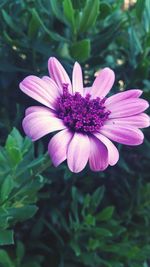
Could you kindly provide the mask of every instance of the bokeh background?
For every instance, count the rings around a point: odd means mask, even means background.
[[[150,95],[150,0],[125,1],[120,0],[10,0],[0,0],[0,145],[0,266],[7,267],[150,267],[150,261],[150,133],[149,129],[144,130],[145,143],[137,147],[118,146],[120,153],[120,159],[117,165],[109,168],[104,172],[93,173],[87,167],[81,174],[73,174],[68,171],[65,163],[58,168],[53,168],[45,155],[49,136],[33,145],[24,135],[21,124],[25,108],[36,103],[20,91],[18,85],[23,78],[31,74],[42,76],[47,74],[47,61],[50,56],[54,56],[58,58],[70,74],[75,60],[81,64],[84,72],[84,82],[86,86],[90,85],[100,69],[107,66],[113,69],[116,75],[116,80],[111,94],[128,89],[137,88],[143,89],[143,97],[149,101]]]

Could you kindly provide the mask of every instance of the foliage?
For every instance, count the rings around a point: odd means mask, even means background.
[[[0,5],[0,23],[1,27],[0,44],[0,86],[1,90],[0,107],[0,216],[0,266],[5,267],[64,267],[148,267],[150,263],[150,194],[149,165],[150,153],[149,130],[145,130],[145,143],[137,148],[119,147],[121,156],[118,164],[102,173],[92,173],[87,167],[82,173],[75,175],[68,171],[65,163],[57,168],[53,167],[47,154],[45,154],[49,137],[34,144],[23,135],[21,124],[25,108],[34,102],[20,92],[18,88],[19,83],[27,74],[44,75],[47,71],[46,61],[51,56],[58,57],[70,73],[75,59],[80,62],[84,70],[86,86],[90,84],[96,71],[105,66],[111,67],[116,72],[116,82],[112,93],[131,88],[142,88],[146,99],[150,98],[150,80],[149,46],[150,38],[150,0],[138,0],[136,4],[125,11],[122,0],[80,0],[58,0],[54,1],[44,0],[1,0]]]

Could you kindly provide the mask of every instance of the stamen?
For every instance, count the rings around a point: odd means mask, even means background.
[[[63,120],[66,125],[72,130],[74,131],[90,133],[98,131],[104,124],[104,123],[107,119],[110,113],[110,111],[106,110],[104,104],[106,100],[105,98],[101,99],[98,97],[95,99],[91,99],[91,95],[87,94],[83,97],[77,92],[73,95],[68,92],[68,84],[63,84],[63,95],[57,99],[57,109],[58,117]]]

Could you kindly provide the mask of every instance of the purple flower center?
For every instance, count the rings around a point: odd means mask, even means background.
[[[59,118],[63,120],[66,125],[72,130],[74,131],[85,132],[89,133],[98,131],[107,119],[110,113],[110,111],[106,110],[105,106],[104,105],[106,98],[101,99],[98,97],[95,99],[91,99],[91,95],[86,93],[86,97],[82,97],[80,93],[77,92],[73,95],[68,92],[68,85],[64,83],[63,88],[63,95],[57,99],[57,113]]]

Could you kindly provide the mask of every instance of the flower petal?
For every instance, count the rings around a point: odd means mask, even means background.
[[[25,111],[25,116],[26,116],[34,112],[39,112],[40,115],[44,115],[45,117],[45,114],[52,117],[57,117],[56,113],[48,108],[47,107],[39,106],[32,106],[28,107]]]
[[[83,170],[87,163],[89,157],[90,149],[90,144],[88,136],[84,134],[80,133],[75,133],[69,145],[67,155],[67,162],[70,170],[73,172],[77,173]]]
[[[105,145],[99,140],[93,136],[91,137],[90,138],[90,148],[89,163],[91,170],[96,171],[101,171],[105,170],[108,166],[108,151]]]
[[[73,134],[67,129],[61,131],[60,132],[53,136],[49,143],[48,148],[49,153],[53,163],[56,167],[65,160],[66,160],[67,156],[67,154],[68,146],[72,138]]]
[[[141,91],[143,90],[135,89],[130,89],[132,90],[128,90],[124,92],[121,92],[109,97],[109,98],[106,99],[105,104],[106,107],[109,107],[110,104],[115,104],[123,100],[131,98],[136,98],[140,97],[143,92]]]
[[[72,92],[72,87],[70,79],[67,73],[61,64],[55,57],[51,57],[48,61],[48,67],[50,76],[56,83],[60,91],[61,94],[63,89],[63,84],[68,84],[68,89],[71,94]]]
[[[59,93],[59,89],[57,85],[53,79],[52,79],[48,76],[43,76],[42,79],[43,80],[49,84],[54,86],[52,87],[54,87],[57,92],[58,90],[58,95]]]
[[[138,145],[143,143],[143,141],[144,137],[142,132],[138,129],[133,127],[126,126],[128,127],[120,126],[105,125],[101,127],[100,133],[105,136],[114,141],[122,144],[131,145]]]
[[[118,102],[120,103],[115,104],[115,103],[109,106],[109,111],[110,109],[111,113],[109,116],[109,118],[118,118],[130,116],[136,115],[142,112],[149,107],[149,103],[146,100],[142,99],[134,98],[130,98],[132,99],[128,99]]]
[[[66,128],[62,120],[61,120],[54,116],[56,115],[50,111],[48,113],[48,109],[44,110],[44,106],[39,112],[39,108],[36,112],[35,109],[35,107],[31,107],[26,111],[28,115],[23,119],[23,128],[27,136],[33,140],[31,141],[35,141],[49,133],[55,131],[61,130]],[[33,109],[32,111],[31,113],[31,109]]]
[[[83,91],[84,89],[84,96],[86,96],[86,94],[91,94],[91,88],[93,87],[84,87]]]
[[[95,133],[94,135],[107,147],[108,153],[108,161],[111,166],[115,165],[118,162],[119,158],[119,154],[118,150],[114,144],[106,137],[103,135],[99,133]]]
[[[49,83],[49,84],[43,80],[35,76],[32,75],[27,77],[19,84],[20,88],[24,93],[41,103],[50,108],[55,109],[55,102],[58,96],[59,96],[58,91],[57,89],[56,91],[56,87],[54,87],[53,83]]]
[[[99,74],[96,78],[92,86],[92,88],[90,94],[91,94],[93,98],[99,97],[102,98],[106,96],[109,92],[113,85],[114,84],[115,76],[114,72],[109,68],[105,68],[101,70]]]
[[[83,96],[83,81],[82,70],[80,64],[77,62],[75,62],[73,69],[72,77],[72,81],[73,93],[78,92]]]
[[[143,113],[133,116],[126,117],[122,118],[110,119],[106,121],[105,125],[109,125],[124,126],[131,126],[139,128],[145,128],[150,126],[150,118],[147,114]]]

